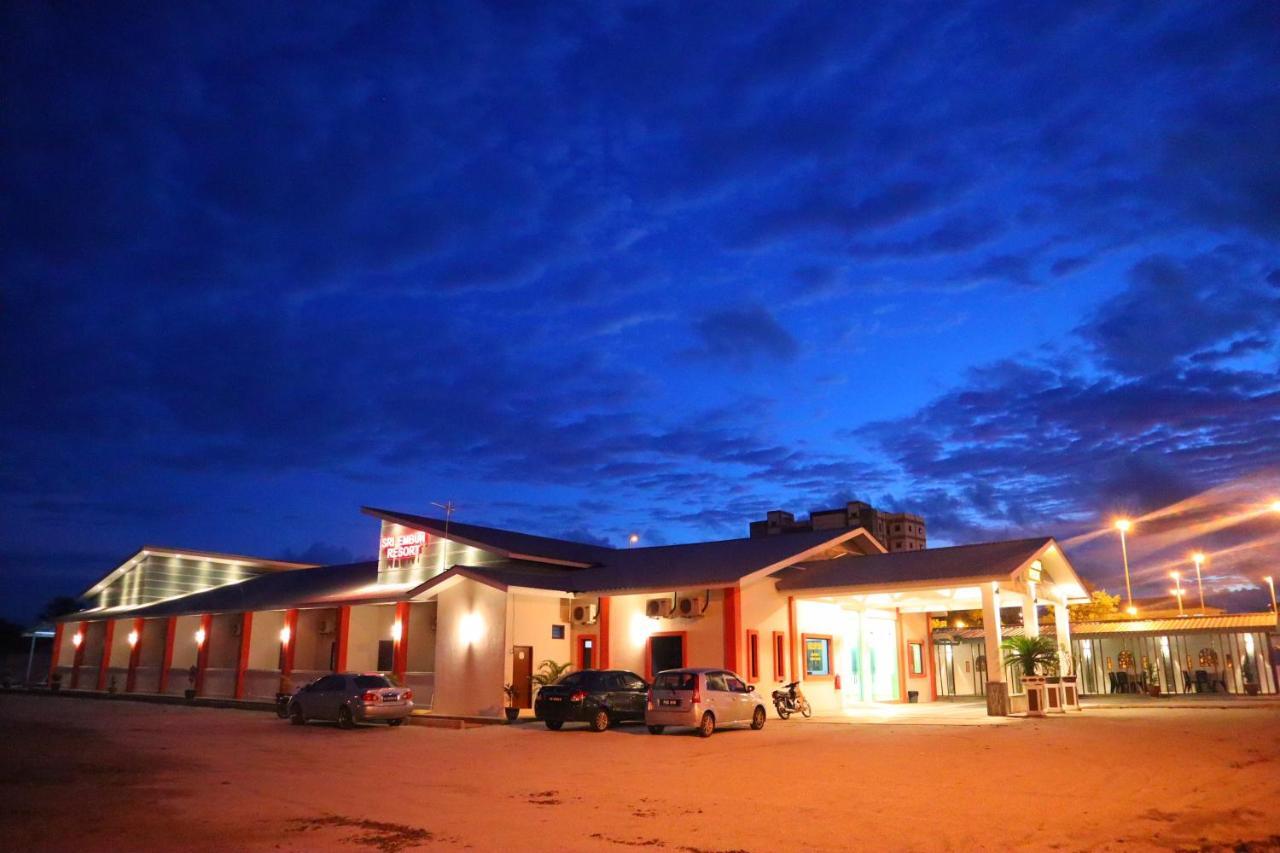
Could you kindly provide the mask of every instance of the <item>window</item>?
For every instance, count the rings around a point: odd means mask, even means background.
[[[355,685],[360,688],[387,688],[393,686],[386,677],[379,675],[361,675],[354,678]]]
[[[924,675],[923,644],[915,642],[908,643],[910,663],[910,674],[914,676]]]
[[[774,631],[772,636],[773,640],[773,664],[774,676],[776,680],[781,681],[785,680],[786,672],[786,652],[785,633],[778,631]]]
[[[832,675],[831,664],[831,637],[827,635],[806,635],[802,636],[805,653],[805,675],[812,677],[828,677]]]
[[[643,679],[633,673],[621,673],[623,689],[630,690],[645,690],[647,686]]]
[[[670,690],[694,690],[696,686],[696,674],[685,672],[667,672],[659,675],[654,682],[655,689]]]
[[[557,640],[565,638],[565,625],[561,624],[553,624],[551,627],[551,638]]]
[[[747,678],[753,680],[759,680],[760,676],[759,643],[759,633],[755,630],[747,630]]]
[[[734,675],[726,673],[724,677],[727,687],[730,692],[741,693],[745,693],[749,692],[748,687],[741,679]]]
[[[708,689],[713,691],[728,692],[728,688],[725,677],[725,673],[721,672],[713,672],[706,675]]]

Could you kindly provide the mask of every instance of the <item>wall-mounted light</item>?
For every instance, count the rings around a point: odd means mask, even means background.
[[[139,639],[139,635],[137,630],[131,630],[127,637],[128,642],[131,647],[136,647],[138,643]]]
[[[206,639],[207,635],[205,629],[202,627],[196,630],[194,634],[195,642],[198,647],[202,647]]]
[[[485,629],[485,624],[482,615],[473,612],[465,615],[460,619],[458,629],[461,642],[466,645],[472,645],[483,637]]]
[[[403,627],[401,621],[397,619],[393,623],[391,627],[391,635],[394,641],[399,642],[401,639],[403,632]]]
[[[72,641],[73,645],[77,648],[81,646],[84,640],[84,636],[82,632],[78,632],[72,636]]]
[[[280,629],[279,635],[281,644],[286,646],[289,642],[291,637],[291,629],[286,625]]]

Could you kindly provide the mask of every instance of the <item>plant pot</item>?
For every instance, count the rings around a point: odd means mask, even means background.
[[[1152,697],[1157,698],[1161,696],[1161,687],[1157,684],[1153,684],[1148,686],[1147,690],[1148,694]]]
[[[59,692],[62,686],[60,681],[55,681],[50,684],[50,692]]]
[[[1247,695],[1254,696],[1259,695],[1260,691],[1260,682],[1246,682],[1244,685],[1245,691]]]
[[[1022,681],[1027,700],[1027,717],[1044,717],[1047,703],[1046,679],[1041,676],[1023,676]]]
[[[1070,710],[1078,711],[1082,710],[1079,701],[1078,682],[1078,677],[1074,675],[1063,676],[1061,680],[1061,686],[1063,697],[1063,709]]]
[[[520,708],[508,707],[504,709],[506,718],[509,723],[514,722],[519,718]]]
[[[197,691],[193,688],[188,688],[184,690],[184,696],[187,702],[192,702],[195,700]]]

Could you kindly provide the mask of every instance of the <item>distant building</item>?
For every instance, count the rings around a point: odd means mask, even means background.
[[[921,516],[909,513],[889,513],[860,501],[850,501],[842,508],[811,511],[807,519],[796,521],[794,514],[783,510],[768,511],[764,520],[751,522],[749,529],[751,538],[782,534],[829,530],[863,528],[890,552],[922,550],[926,547],[926,524]]]

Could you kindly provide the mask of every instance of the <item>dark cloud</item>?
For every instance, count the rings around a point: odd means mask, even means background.
[[[694,329],[700,341],[699,353],[708,358],[723,361],[739,368],[747,368],[761,361],[787,362],[795,359],[799,351],[799,344],[768,310],[759,305],[714,311],[696,321]]]

